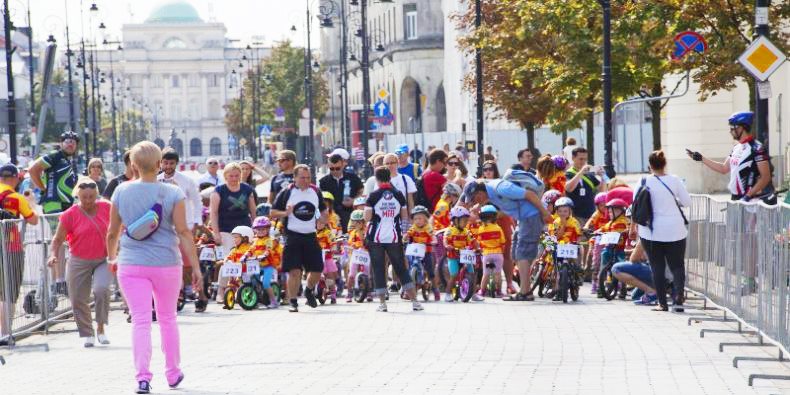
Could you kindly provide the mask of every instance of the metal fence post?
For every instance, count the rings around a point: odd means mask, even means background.
[[[12,303],[11,290],[11,279],[10,272],[11,268],[6,255],[7,251],[5,237],[8,220],[2,220],[0,223],[0,246],[3,246],[2,251],[0,254],[0,265],[2,265],[4,298],[3,303],[3,325],[8,332],[7,342],[9,347],[13,347],[14,342],[13,333],[13,327],[14,304]]]

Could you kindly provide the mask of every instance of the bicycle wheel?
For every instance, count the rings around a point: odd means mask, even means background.
[[[568,271],[564,267],[560,269],[559,278],[559,287],[558,291],[561,299],[562,299],[563,303],[567,303],[568,299],[569,287],[569,282]]]
[[[319,281],[315,288],[315,295],[318,301],[321,305],[324,305],[326,301],[327,297],[326,296],[326,287],[325,283],[323,280]]]
[[[358,304],[364,302],[369,292],[368,280],[368,276],[365,274],[359,274],[357,277],[358,288],[356,290],[356,297],[355,299]]]
[[[177,302],[177,310],[178,312],[182,311],[186,303],[185,297],[183,289],[182,289],[179,294]]]
[[[231,310],[235,307],[236,301],[235,294],[234,290],[230,289],[228,289],[223,296],[223,304],[226,309]]]
[[[530,293],[533,293],[537,288],[539,297],[543,297],[543,292],[544,288],[543,283],[543,276],[545,268],[545,265],[541,263],[542,264],[537,264],[537,267],[533,267],[533,270],[531,274],[531,284]]]
[[[459,292],[463,302],[466,303],[470,301],[474,293],[474,287],[476,276],[475,272],[466,272],[459,285]]]
[[[274,302],[279,304],[281,301],[281,289],[279,283],[275,282],[271,284],[272,290],[275,300]],[[266,297],[268,298],[268,294]],[[270,303],[268,304],[271,304],[271,300]]]
[[[570,289],[570,296],[572,300],[573,301],[577,301],[579,297],[579,286],[577,285],[573,285]]]
[[[252,310],[256,308],[258,304],[258,294],[252,284],[245,284],[238,290],[239,303],[244,310]]]
[[[606,283],[604,291],[605,298],[608,300],[613,300],[617,294],[618,290],[618,280],[612,276],[609,272],[609,279]]]

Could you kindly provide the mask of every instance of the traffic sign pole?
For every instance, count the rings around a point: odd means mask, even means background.
[[[760,81],[754,77],[754,84],[756,129],[752,131],[763,145],[770,159],[769,140],[769,128],[768,117],[769,109],[767,97],[761,98],[759,87]],[[769,13],[770,0],[756,0],[755,17],[755,23],[756,27],[755,31],[757,36],[763,36],[767,37],[769,34]]]

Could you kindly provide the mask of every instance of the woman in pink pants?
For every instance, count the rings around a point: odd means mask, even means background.
[[[176,320],[176,304],[182,284],[182,270],[179,249],[179,241],[185,256],[185,261],[195,268],[199,267],[193,240],[186,221],[185,193],[176,186],[157,182],[157,176],[162,155],[158,146],[150,141],[137,143],[131,150],[132,167],[141,175],[137,180],[119,185],[112,196],[112,206],[107,240],[108,258],[111,265],[117,265],[118,280],[129,308],[133,325],[132,338],[132,348],[138,383],[136,394],[146,394],[150,392],[153,374],[149,370],[152,348],[151,343],[152,297],[154,302],[160,329],[162,349],[165,355],[166,379],[170,388],[176,388],[185,377],[180,368],[180,354],[179,333]],[[194,284],[202,284],[201,270],[192,270],[192,280]],[[120,238],[120,254],[117,252]]]

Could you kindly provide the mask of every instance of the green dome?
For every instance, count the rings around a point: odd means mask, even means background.
[[[183,1],[171,1],[158,6],[150,15],[144,23],[198,23],[203,22],[195,8],[187,2]]]

